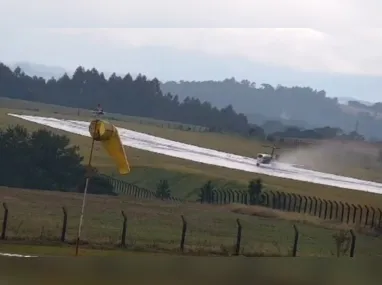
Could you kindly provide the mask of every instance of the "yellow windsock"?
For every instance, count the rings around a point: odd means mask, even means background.
[[[101,142],[103,146],[111,157],[115,162],[119,170],[120,174],[126,174],[130,172],[130,168],[129,163],[127,159],[125,151],[117,130],[114,125],[106,121],[97,119],[91,122],[89,127],[89,131],[93,139]]]

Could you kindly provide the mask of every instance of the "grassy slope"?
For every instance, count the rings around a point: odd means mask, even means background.
[[[128,219],[128,242],[134,250],[176,251],[179,246],[181,227],[181,215],[184,215],[188,223],[188,233],[186,239],[186,246],[188,251],[201,253],[214,252],[219,254],[233,252],[236,234],[236,219],[240,219],[243,227],[243,237],[242,242],[243,252],[247,254],[286,254],[290,251],[293,240],[293,231],[292,224],[296,223],[300,231],[299,256],[332,256],[335,252],[335,245],[332,236],[342,225],[327,224],[312,217],[306,217],[288,213],[265,214],[250,208],[243,210],[251,215],[235,213],[241,206],[216,206],[193,204],[180,204],[168,202],[141,200],[136,200],[129,197],[105,197],[93,195],[89,195],[83,231],[83,238],[90,241],[94,245],[112,246],[119,242],[122,224],[121,209],[126,212]],[[58,238],[61,232],[62,216],[61,206],[66,206],[68,211],[68,240],[74,240],[78,224],[78,217],[82,198],[80,194],[22,190],[0,187],[0,195],[8,205],[10,213],[8,228],[8,238],[26,239],[30,241],[45,241]],[[382,255],[382,238],[378,238],[359,234],[357,238],[357,256]],[[301,219],[305,222],[296,222]]]
[[[351,203],[358,203],[382,206],[382,195],[378,195],[307,183],[238,171],[225,168],[201,164],[135,149],[129,148],[127,153],[133,167],[133,172],[128,176],[121,178],[152,190],[160,179],[167,178],[175,195],[183,197],[188,195],[206,181],[210,179],[221,185],[227,184],[245,188],[250,179],[261,177],[268,188],[301,194],[318,196],[326,199],[347,201]],[[232,135],[183,131],[177,129],[167,128],[169,123],[155,121],[148,119],[129,117],[118,115],[112,115],[118,120],[111,120],[115,125],[126,128],[174,140],[247,156],[252,156],[263,149],[260,142]],[[9,125],[21,124],[33,131],[43,126],[5,115],[9,112],[83,120],[90,120],[89,112],[81,111],[77,117],[77,109],[6,99],[0,99],[1,107],[9,106],[14,109],[4,108],[0,109],[0,127],[5,127]],[[112,163],[101,148],[97,147],[95,153],[94,164],[104,172],[111,174],[115,169]],[[81,153],[87,158],[91,141],[87,138],[52,129],[58,133],[68,135],[73,143],[81,146]]]
[[[181,223],[180,215],[185,215],[189,225],[186,243],[188,251],[198,252],[213,251],[220,254],[232,251],[236,232],[236,218],[240,219],[243,225],[243,249],[246,253],[269,254],[285,254],[290,250],[293,238],[292,223],[297,223],[301,233],[299,249],[299,255],[308,256],[326,256],[335,254],[335,247],[332,234],[344,226],[327,224],[314,218],[288,213],[277,213],[263,214],[252,208],[241,208],[237,206],[215,206],[192,204],[182,205],[166,202],[133,200],[129,197],[108,198],[90,195],[85,220],[84,237],[94,244],[101,244],[107,247],[118,242],[120,238],[122,219],[119,211],[124,210],[128,217],[128,242],[134,248],[140,250],[172,250],[178,247],[180,237]],[[9,236],[38,241],[59,237],[62,220],[61,206],[66,206],[69,212],[68,239],[74,239],[77,227],[81,196],[73,194],[9,189],[5,187],[0,187],[0,195],[10,208]],[[135,171],[125,179],[152,189],[160,178],[168,178],[175,192],[179,195],[184,195],[197,187],[207,179],[215,179],[225,183],[246,184],[249,179],[258,175],[200,164],[128,148],[128,154]],[[155,126],[167,123],[146,120],[144,125],[141,118],[129,118],[123,117],[113,123],[117,125],[177,140],[240,154],[249,155],[262,147],[258,142],[226,135],[184,132]],[[271,177],[262,176],[269,187],[328,198],[378,205],[382,203],[380,196],[354,191],[350,191]],[[32,131],[42,126],[7,116],[6,112],[21,112],[18,108],[30,110],[22,112],[59,117],[75,118],[76,110],[11,100],[13,109],[3,109],[0,113],[0,127],[20,123]],[[356,255],[382,255],[380,238],[358,234]],[[106,172],[111,172],[114,167],[100,148],[95,153],[95,164]],[[65,255],[72,249],[35,248],[29,247],[30,252]],[[70,134],[73,143],[80,145],[85,156],[90,143],[89,139]],[[1,248],[21,252],[25,249],[15,245],[0,244]],[[54,130],[62,135],[68,133]],[[1,106],[6,105],[0,100]]]

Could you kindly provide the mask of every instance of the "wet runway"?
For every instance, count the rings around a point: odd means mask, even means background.
[[[292,165],[283,163],[275,163],[273,166],[267,165],[256,166],[256,159],[227,153],[165,139],[121,128],[118,128],[121,139],[124,145],[130,147],[197,162],[250,172],[274,176],[284,178],[343,188],[382,194],[382,184],[379,183],[314,171],[296,167]],[[90,137],[88,127],[90,122],[71,120],[65,120],[53,118],[12,114],[7,114],[28,121],[84,136]]]

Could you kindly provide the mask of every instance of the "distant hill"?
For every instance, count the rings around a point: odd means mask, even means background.
[[[328,97],[325,90],[316,90],[309,87],[290,86],[290,87],[280,85],[274,86],[266,83],[258,84],[247,80],[237,81],[234,77],[220,81],[184,81],[176,82],[172,81],[161,83],[161,89],[165,92],[178,95],[181,100],[188,97],[195,97],[201,101],[207,101],[219,108],[227,104],[231,104],[237,111],[245,114],[251,123],[260,124],[269,119],[281,121],[287,125],[293,125],[305,128],[316,128],[328,126],[341,129],[347,132],[355,131],[354,130],[358,120],[358,130],[360,134],[368,138],[382,138],[382,130],[380,127],[382,124],[381,116],[376,112],[379,106],[377,103],[369,107],[361,103],[355,104],[354,101],[349,101],[352,105],[347,105],[341,104],[337,98],[332,98]]]
[[[220,109],[215,108],[209,104],[204,104],[198,100],[190,98],[181,102],[178,97],[167,94],[163,95],[160,89],[160,85],[157,79],[148,80],[144,75],[139,75],[134,80],[130,74],[120,76],[113,74],[109,78],[105,78],[104,74],[96,69],[85,69],[80,66],[76,69],[72,77],[65,75],[57,79],[45,80],[41,78],[28,76],[21,68],[11,69],[0,62],[0,96],[14,99],[86,109],[93,109],[99,103],[107,112],[123,114],[131,116],[143,117],[192,125],[210,131],[228,132],[246,135],[254,133],[245,116],[236,112],[230,105]]]
[[[18,67],[20,67],[24,72],[26,74],[33,77],[34,76],[41,77],[45,79],[56,78],[58,78],[62,76],[66,73],[73,73],[68,71],[61,67],[53,66],[48,66],[41,64],[25,62],[17,62],[10,65],[10,68],[13,70]]]
[[[359,121],[359,132],[366,137],[382,137],[381,122],[377,103],[377,109],[369,107],[370,102],[355,104],[351,97],[332,98],[328,96],[325,90],[318,90],[308,87],[273,85],[265,83],[257,83],[246,80],[237,81],[233,78],[217,81],[169,81],[160,83],[160,87],[163,93],[170,93],[177,96],[180,101],[184,101],[187,97],[198,99],[202,102],[207,101],[211,103],[212,107],[224,108],[230,105],[238,112],[245,114],[250,123],[261,124],[269,120],[279,120],[285,125],[293,125],[304,128],[312,128],[328,126],[341,128],[345,131],[352,131],[357,121]],[[66,72],[70,77],[74,72],[58,67],[25,62],[20,62],[12,65],[13,70],[16,66],[20,66],[25,73],[32,76],[40,76],[46,79],[53,77],[58,78]],[[110,77],[111,72],[103,72],[106,78]],[[342,104],[352,102],[351,106]],[[178,54],[174,56],[182,56]]]
[[[351,101],[355,101],[367,106],[370,106],[374,104],[374,103],[367,101],[360,100],[355,98],[349,97],[339,97],[337,98],[339,103],[345,105],[349,105],[347,104]]]
[[[61,67],[57,66],[51,66],[35,63],[24,61],[8,64],[13,71],[18,65],[27,75],[32,76],[42,77],[45,79],[49,79],[53,77],[56,78],[61,77],[66,72],[69,76],[73,76],[74,70],[67,70]],[[357,99],[353,97],[337,97],[337,99],[340,104],[347,105],[349,101],[356,101],[364,105],[369,106],[373,105],[374,103],[367,101]],[[104,72],[106,77],[110,77],[113,72]],[[130,72],[132,77],[136,77],[139,73]],[[167,92],[165,81],[162,85],[164,89],[164,92]],[[119,76],[123,76],[123,73],[115,73]],[[329,97],[334,97],[330,95],[332,94],[328,94]],[[148,75],[147,78],[151,78]],[[157,72],[159,73],[159,69]]]

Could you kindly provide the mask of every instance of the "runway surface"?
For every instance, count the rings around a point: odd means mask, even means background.
[[[25,255],[19,254],[5,253],[1,253],[0,251],[0,257],[12,257],[25,258],[29,258],[36,257],[38,256]]]
[[[255,173],[290,179],[343,188],[382,194],[382,184],[374,182],[362,180],[299,168],[283,163],[276,163],[271,166],[268,165],[256,166],[256,160],[252,158],[231,154],[165,139],[121,128],[117,128],[123,143],[126,146],[188,160],[213,165]],[[90,137],[88,129],[90,122],[71,120],[66,120],[44,117],[13,114],[9,113],[8,115],[16,117],[32,122],[84,136]]]

